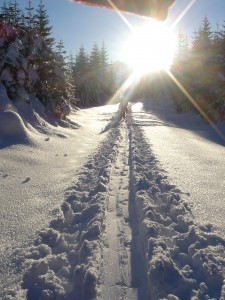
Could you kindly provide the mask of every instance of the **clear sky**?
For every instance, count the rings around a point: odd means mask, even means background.
[[[63,40],[67,51],[75,54],[82,44],[89,53],[95,41],[100,45],[104,41],[112,59],[114,60],[119,57],[120,45],[130,32],[127,26],[115,12],[108,9],[102,9],[73,3],[68,0],[43,0],[50,19],[50,23],[53,27],[53,37],[57,40]],[[225,0],[196,0],[195,2],[189,10],[176,26],[176,29],[180,28],[186,33],[191,36],[194,31],[200,24],[205,15],[207,16],[211,22],[212,26],[216,27],[216,23],[225,24]],[[170,10],[168,18],[166,22],[168,25],[173,23],[190,3],[193,1],[191,0],[176,0],[175,4]],[[127,14],[124,14],[133,26],[140,25],[145,22],[144,18]],[[20,7],[23,8],[27,6],[28,0],[19,0]],[[32,4],[36,8],[39,3],[39,0],[32,0]]]

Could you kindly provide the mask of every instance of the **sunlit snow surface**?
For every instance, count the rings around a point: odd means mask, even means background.
[[[180,188],[182,192],[186,192],[190,193],[189,200],[193,208],[194,215],[202,222],[210,222],[217,226],[225,233],[224,211],[225,189],[225,143],[213,128],[199,117],[191,114],[178,114],[171,107],[170,101],[157,100],[153,101],[147,100],[142,103],[138,103],[133,106],[134,118],[134,122],[144,129],[145,136],[147,139],[155,156],[160,162],[161,167],[166,171],[171,182]],[[221,132],[225,134],[225,125],[221,126]],[[136,108],[140,108],[139,114]]]
[[[1,292],[7,291],[7,299],[72,299],[76,300],[93,299],[110,300],[127,299],[151,300],[166,299],[170,300],[209,299],[225,299],[225,241],[223,234],[225,224],[222,220],[223,205],[221,200],[224,193],[224,176],[220,169],[224,169],[224,151],[223,142],[216,137],[209,126],[195,116],[176,114],[168,101],[149,101],[134,104],[125,121],[120,120],[117,105],[81,110],[70,117],[82,126],[77,130],[57,128],[44,135],[32,132],[31,144],[6,147],[0,150],[2,162],[0,172],[2,205],[1,218]],[[21,279],[22,286],[17,288],[15,284]],[[212,225],[217,225],[219,230],[215,231]],[[210,181],[210,173],[215,177]]]
[[[1,202],[0,221],[0,296],[6,287],[10,287],[13,282],[18,280],[20,273],[20,266],[15,259],[15,250],[28,245],[34,238],[35,233],[46,226],[52,218],[52,213],[53,209],[59,207],[63,200],[64,191],[71,185],[75,178],[76,171],[87,161],[89,155],[92,155],[100,143],[104,138],[106,134],[99,134],[107,125],[112,113],[118,108],[109,106],[108,107],[96,108],[80,111],[72,114],[70,118],[81,125],[80,129],[57,128],[49,127],[49,134],[32,133],[33,144],[29,145],[16,145],[0,149],[0,196]]]

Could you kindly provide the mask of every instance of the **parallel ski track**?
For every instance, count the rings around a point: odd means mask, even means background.
[[[77,175],[78,180],[65,194],[65,199],[60,209],[56,214],[56,218],[50,222],[50,226],[41,232],[28,253],[24,254],[24,260],[27,266],[21,288],[27,290],[27,300],[40,300],[44,299],[65,300],[148,300],[154,300],[164,298],[173,292],[170,299],[178,299],[175,295],[182,295],[184,289],[187,297],[179,298],[187,300],[191,290],[196,289],[196,296],[207,292],[206,288],[203,292],[203,279],[209,285],[213,281],[212,294],[219,295],[225,295],[225,286],[224,277],[220,268],[215,275],[209,270],[197,265],[205,274],[196,271],[194,265],[198,260],[194,261],[191,252],[206,260],[205,267],[209,257],[207,253],[200,256],[201,251],[218,246],[221,253],[225,248],[225,241],[211,232],[210,228],[197,226],[193,221],[190,210],[174,187],[167,182],[166,177],[157,166],[157,162],[144,138],[140,128],[132,126],[129,114],[126,121],[117,124],[110,122],[107,137],[100,145],[98,150],[89,160]],[[12,292],[6,299],[25,299],[20,290],[17,294]],[[170,275],[173,271],[175,283],[171,281]],[[221,266],[225,261],[221,257]],[[190,270],[186,267],[185,263],[190,266]],[[196,249],[196,241],[200,249]],[[183,231],[179,233],[181,226]]]
[[[120,140],[116,162],[111,171],[109,186],[109,191],[107,203],[107,209],[105,219],[105,230],[103,238],[103,244],[102,263],[100,280],[101,284],[100,288],[101,292],[99,299],[124,300],[138,299],[139,289],[138,279],[141,278],[140,274],[140,262],[138,261],[137,240],[137,221],[135,214],[133,189],[130,189],[131,182],[130,171],[130,160],[129,153],[130,149],[129,140],[129,136],[127,126],[124,121],[120,126]]]

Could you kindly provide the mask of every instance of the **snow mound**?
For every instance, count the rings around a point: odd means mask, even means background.
[[[6,89],[4,85],[0,82],[0,100],[1,98],[0,105],[0,111],[10,110],[12,108],[12,104],[8,97]]]
[[[29,134],[27,130],[21,117],[16,112],[12,111],[2,111],[4,112],[0,112],[0,146],[5,145],[13,144],[17,143],[22,144],[26,144],[30,142],[30,139]]]

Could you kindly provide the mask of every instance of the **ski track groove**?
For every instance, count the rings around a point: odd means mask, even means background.
[[[111,174],[109,185],[109,191],[105,224],[105,231],[103,240],[104,244],[102,258],[103,256],[101,279],[100,278],[102,291],[99,299],[109,299],[114,300],[121,299],[137,299],[137,288],[132,288],[131,265],[131,249],[132,230],[129,223],[129,183],[130,177],[129,154],[129,143],[127,127],[125,121],[121,125],[121,130],[120,145],[119,143],[117,158]]]

